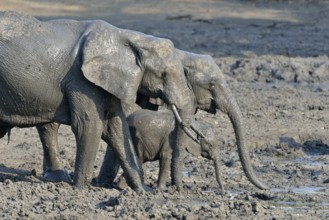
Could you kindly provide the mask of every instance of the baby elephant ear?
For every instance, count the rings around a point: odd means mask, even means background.
[[[190,145],[186,147],[186,151],[190,153],[191,154],[196,157],[201,156],[201,146],[198,144],[188,144]]]
[[[123,40],[118,37],[118,30],[109,25],[105,25],[99,26],[90,32],[85,39],[82,50],[82,71],[87,80],[102,88],[115,96],[125,103],[135,103],[138,88],[142,78],[142,72],[136,61],[136,57],[134,52],[129,45],[123,43]]]

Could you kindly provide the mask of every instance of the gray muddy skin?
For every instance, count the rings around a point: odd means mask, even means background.
[[[127,117],[127,120],[136,153],[141,163],[152,161],[159,161],[159,172],[157,184],[158,189],[164,187],[169,176],[172,153],[172,146],[175,139],[175,135],[174,131],[175,127],[175,118],[172,112],[166,110],[152,111],[144,109],[136,111]],[[197,157],[200,156],[214,161],[216,173],[216,178],[223,195],[224,193],[224,189],[219,168],[220,159],[219,158],[219,149],[223,146],[216,141],[214,132],[210,126],[204,123],[192,120],[191,123],[203,137],[197,136],[200,143],[196,142],[186,135],[186,136],[183,146],[188,152]],[[108,146],[100,171],[99,176],[96,180],[98,184],[112,184],[118,172],[120,165],[115,154],[110,146]]]
[[[188,107],[189,99],[188,89],[181,64],[176,61],[173,44],[168,40],[157,38],[137,32],[117,28],[103,21],[89,21],[57,20],[46,22],[42,22],[32,17],[12,12],[0,12],[0,97],[2,101],[0,107],[0,131],[1,137],[14,126],[21,127],[27,127],[55,122],[70,125],[76,137],[77,149],[74,182],[76,186],[81,187],[89,180],[99,143],[101,138],[112,145],[119,158],[131,187],[137,191],[143,190],[142,172],[133,152],[128,126],[126,123],[122,105],[126,103],[131,103],[135,101],[137,90],[147,96],[160,97],[164,99],[167,104],[176,106],[180,112],[185,112],[182,107]]]

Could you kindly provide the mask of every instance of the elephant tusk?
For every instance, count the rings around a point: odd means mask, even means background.
[[[212,145],[210,141],[207,139],[205,135],[198,130],[192,125],[190,126],[193,131],[203,139],[204,139],[204,140],[207,144]]]
[[[177,119],[179,123],[182,127],[182,128],[187,135],[194,141],[199,144],[200,144],[200,141],[195,137],[194,136],[187,126],[184,124],[182,119],[179,114],[175,105],[171,105],[171,107],[176,119]]]
[[[198,130],[192,125],[190,126],[192,130],[202,138],[206,139],[206,137]]]
[[[182,122],[182,119],[179,114],[175,105],[171,105],[171,107],[176,119],[178,120],[178,122],[182,124],[183,120]]]

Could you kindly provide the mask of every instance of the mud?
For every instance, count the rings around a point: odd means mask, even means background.
[[[184,182],[184,192],[178,193],[170,187],[162,191],[156,190],[138,195],[130,189],[120,190],[101,187],[89,186],[81,190],[76,189],[69,184],[45,182],[40,178],[42,167],[42,148],[35,128],[25,129],[13,129],[10,142],[6,138],[0,139],[0,219],[109,219],[114,217],[124,219],[166,218],[189,219],[298,219],[329,219],[329,57],[329,16],[328,12],[329,4],[325,1],[269,1],[173,0],[167,1],[133,0],[114,1],[96,0],[90,1],[2,0],[0,10],[15,10],[24,11],[43,20],[56,18],[93,19],[101,18],[117,26],[136,30],[161,37],[171,38],[178,48],[198,53],[204,53],[212,55],[225,74],[244,116],[247,141],[256,173],[271,189],[267,191],[259,190],[249,183],[242,171],[235,145],[233,130],[227,117],[220,113],[213,115],[198,111],[197,119],[210,123],[215,129],[217,135],[224,138],[226,143],[221,152],[222,174],[227,194],[221,197],[214,173],[214,168],[211,161],[187,155],[185,159]],[[64,126],[60,129],[60,158],[68,171],[72,173],[74,166],[75,140],[69,128]],[[147,163],[146,183],[152,187],[157,179],[158,163]],[[97,158],[94,171],[94,177],[98,174],[106,143],[102,143]]]

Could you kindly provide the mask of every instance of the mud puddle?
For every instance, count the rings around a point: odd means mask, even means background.
[[[328,164],[327,161],[323,161],[321,156],[308,156],[304,157],[298,157],[292,160],[283,160],[279,162],[282,164],[287,165],[292,164],[297,165],[295,164],[307,167],[311,167],[315,169],[317,168],[319,169]]]
[[[328,190],[324,187],[312,186],[304,186],[302,187],[295,187],[287,189],[278,188],[274,188],[270,189],[270,192],[275,193],[292,193],[309,194],[326,194],[326,190]]]

